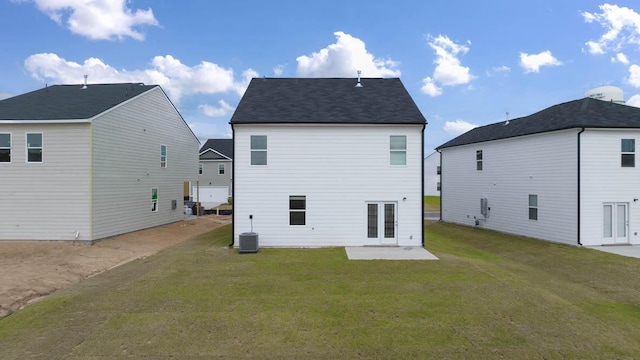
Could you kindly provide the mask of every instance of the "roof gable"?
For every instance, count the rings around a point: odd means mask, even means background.
[[[117,105],[133,98],[158,86],[156,85],[146,85],[139,83],[123,83],[119,84],[91,84],[86,86],[82,85],[54,85],[20,95],[5,99],[0,101],[0,121],[37,121],[72,120],[89,119]]]
[[[640,108],[616,103],[589,98],[584,98],[555,105],[528,116],[475,128],[441,145],[437,149],[509,138],[574,128],[640,128]]]
[[[362,87],[356,87],[357,80],[353,78],[253,78],[231,119],[230,124],[288,124],[297,123],[316,124],[320,123],[337,124],[426,124],[426,120],[401,82],[399,78],[361,78]]]
[[[219,159],[222,157],[210,156],[212,151],[225,157],[231,160],[233,159],[233,139],[208,139],[205,143],[200,149],[200,160],[213,159]]]

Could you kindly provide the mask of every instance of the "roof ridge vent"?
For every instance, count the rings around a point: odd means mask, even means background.
[[[363,87],[363,85],[361,83],[360,78],[361,74],[361,70],[357,70],[357,85],[356,83],[355,87]]]
[[[85,74],[84,77],[84,84],[82,88],[80,89],[87,89],[87,81],[88,75]]]
[[[502,125],[509,125],[509,113],[508,111],[504,114],[506,114],[506,120],[504,124]]]

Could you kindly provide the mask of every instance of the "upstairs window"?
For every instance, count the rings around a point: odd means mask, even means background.
[[[290,225],[306,225],[306,196],[289,196]]]
[[[635,139],[621,139],[621,167],[635,167]]]
[[[151,195],[152,195],[151,210],[153,212],[157,212],[158,210],[158,189],[156,188],[152,188]]]
[[[390,136],[390,165],[406,165],[406,159],[407,147],[406,136]]]
[[[11,134],[9,133],[0,133],[0,163],[10,163],[11,161]]]
[[[203,173],[203,165],[201,162],[199,165],[199,175],[202,175]]]
[[[43,133],[27,133],[26,136],[27,158],[27,163],[41,163],[43,160]]]
[[[224,175],[225,173],[225,164],[223,163],[219,163],[218,166],[218,174],[220,175]]]
[[[441,166],[437,166],[437,172],[436,170],[437,175],[441,175]]]
[[[479,171],[483,170],[483,151],[481,150],[477,150],[476,153],[476,169]]]
[[[538,196],[530,193],[529,198],[529,219],[532,220],[538,220]]]
[[[251,165],[267,165],[267,136],[261,135],[255,135],[251,137]]]
[[[161,145],[160,150],[160,164],[161,168],[166,168],[167,166],[167,146],[165,145]]]

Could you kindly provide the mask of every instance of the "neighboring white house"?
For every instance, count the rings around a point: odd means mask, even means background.
[[[424,196],[440,196],[440,154],[437,152],[433,152],[424,159]]]
[[[367,78],[360,81],[352,78],[261,78],[252,80],[231,120],[234,141],[233,234],[236,246],[239,234],[252,231],[259,233],[259,246],[298,247],[385,245],[400,246],[420,246],[423,240],[423,169],[423,130],[427,122],[398,78]]]
[[[181,116],[160,87],[133,83],[123,84],[65,85],[51,86],[0,101],[0,240],[70,240],[91,241],[119,234],[183,220],[183,182],[196,180],[197,175],[199,142]]]
[[[227,203],[232,193],[232,179],[233,143],[233,139],[208,139],[200,149],[199,156],[199,163],[198,182],[192,185],[192,196],[193,200],[201,203],[204,208],[208,209],[223,203]]]
[[[588,246],[622,244],[640,244],[640,163],[636,163],[636,141],[640,141],[640,108],[593,99],[585,98],[556,105],[526,117],[476,128],[438,147],[442,154],[441,175],[441,220],[470,225],[562,243]]]

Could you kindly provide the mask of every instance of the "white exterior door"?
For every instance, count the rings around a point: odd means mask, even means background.
[[[367,236],[365,245],[397,245],[397,202],[367,202]]]
[[[603,203],[603,244],[620,244],[629,242],[628,231],[629,224],[628,215],[628,203]]]

